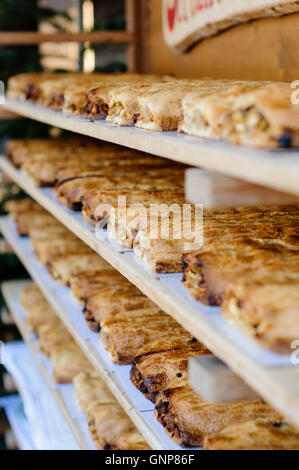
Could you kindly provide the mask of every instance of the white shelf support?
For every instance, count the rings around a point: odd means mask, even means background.
[[[189,380],[191,387],[207,401],[216,402],[229,402],[237,400],[248,400],[260,398],[254,390],[246,385],[244,381],[242,380],[218,358],[206,355],[208,356],[195,357],[189,358]]]

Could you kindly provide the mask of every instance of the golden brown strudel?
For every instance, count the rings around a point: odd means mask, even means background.
[[[147,354],[181,348],[191,344],[194,340],[192,336],[179,324],[173,318],[166,314],[161,309],[146,309],[128,312],[117,315],[102,322],[100,334],[100,339],[105,349],[113,361],[119,364],[128,364],[133,362],[135,357]]]
[[[299,330],[299,291],[298,287],[299,283],[299,276],[298,272],[290,273],[282,271],[274,272],[267,276],[263,277],[249,276],[233,281],[227,285],[224,300],[222,306],[222,313],[225,318],[242,329],[247,334],[258,341],[264,346],[280,354],[290,354],[292,351],[292,342],[298,338]]]
[[[278,243],[249,240],[240,240],[228,247],[221,247],[221,242],[218,249],[207,251],[194,252],[183,256],[183,270],[184,274],[183,278],[184,286],[189,289],[190,294],[197,300],[205,304],[214,305],[220,305],[223,300],[227,284],[232,281],[249,275],[253,277],[251,278],[274,274],[278,272],[293,273],[299,272],[299,251],[286,249]]]
[[[205,437],[203,446],[204,450],[299,450],[299,432],[296,427],[284,421],[280,421],[267,419],[258,419],[244,422],[240,424],[234,424],[226,427],[217,434]]]
[[[73,340],[65,344],[60,345],[51,350],[50,357],[52,368],[53,378],[56,383],[71,383],[73,379],[79,372],[83,372],[90,369],[91,365],[89,361],[85,355],[79,347]]]
[[[72,276],[69,281],[71,291],[75,298],[83,305],[92,291],[97,291],[102,288],[116,284],[119,285],[123,283],[127,285],[128,281],[116,270],[108,268],[110,270],[92,271],[88,271],[77,274]]]
[[[88,370],[80,372],[73,377],[72,381],[74,389],[74,393],[76,401],[81,411],[87,414],[90,408],[95,401],[101,401],[104,403],[113,403],[117,401],[114,396],[110,391],[105,383],[100,377],[97,371],[93,369],[88,369]]]
[[[90,252],[85,254],[67,254],[57,255],[52,258],[49,263],[49,270],[54,280],[60,284],[64,285],[68,285],[71,277],[76,275],[82,272],[93,271],[98,271],[105,270],[106,273],[110,269],[114,269],[107,262],[94,252],[90,248]]]
[[[292,97],[293,90],[288,83],[272,83],[240,95],[234,102],[232,108],[223,115],[221,126],[221,137],[232,143],[250,146],[275,148],[284,147],[295,147],[299,145],[298,119],[299,115],[298,106],[293,102]]]
[[[160,391],[184,386],[188,384],[188,359],[193,356],[197,356],[210,353],[203,345],[198,342],[194,342],[182,348],[149,354],[142,356],[136,358],[130,372],[130,378],[135,387],[145,395],[145,397],[154,402],[157,395]]]
[[[230,425],[239,424],[258,418],[264,419],[265,418],[279,421],[283,418],[268,405],[261,400],[249,401],[237,401],[226,403],[217,403],[207,402],[204,400],[188,386],[170,390],[166,390],[159,393],[156,399],[155,414],[158,420],[162,425],[169,436],[178,444],[182,446],[202,446],[205,436],[211,435],[221,432],[222,429]]]
[[[118,314],[140,309],[154,308],[155,304],[138,289],[128,281],[125,283],[123,279],[120,284],[107,285],[107,287],[97,290],[86,296],[84,312],[88,326],[94,331],[99,331],[103,321]]]

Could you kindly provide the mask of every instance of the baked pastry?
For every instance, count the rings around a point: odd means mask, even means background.
[[[210,251],[233,247],[239,242],[245,239],[260,240],[271,243],[276,243],[287,249],[298,250],[299,246],[298,239],[297,206],[283,207],[270,211],[268,217],[264,217],[265,211],[249,208],[232,209],[221,211],[205,211],[202,220],[200,211],[196,217],[192,206],[189,225],[181,216],[182,208],[175,217],[162,219],[148,227],[144,227],[140,229],[134,241],[134,251],[146,264],[151,270],[157,273],[182,272],[182,256],[188,252],[203,250]],[[163,236],[164,223],[170,236]],[[257,211],[257,217],[254,216]]]
[[[46,172],[49,165],[54,164],[67,166],[72,165],[77,161],[96,162],[109,158],[122,148],[116,145],[104,142],[94,141],[85,137],[70,137],[72,138],[58,139],[23,140],[23,146],[18,145],[18,141],[14,141],[10,144],[12,157],[13,161],[31,176],[42,166],[46,164],[46,169],[42,174],[45,180],[47,176]]]
[[[89,326],[94,331],[99,331],[103,321],[120,313],[123,313],[139,309],[154,308],[155,304],[138,289],[128,281],[126,282],[122,281],[119,285],[115,284],[110,285],[97,291],[92,292],[86,296],[85,302],[84,313]]]
[[[125,432],[123,432],[120,436],[117,442],[117,449],[120,450],[126,450],[130,451],[134,450],[138,451],[145,450],[151,450],[151,449],[140,433],[137,429],[136,429]]]
[[[28,229],[28,236],[34,240],[42,240],[42,239],[59,237],[62,238],[66,233],[70,233],[68,229],[60,222],[54,217],[50,214],[44,211],[36,214],[38,215],[33,214],[33,216],[30,214],[27,216],[32,220]]]
[[[56,110],[61,110],[64,105],[64,99],[66,91],[69,90],[75,89],[79,86],[89,87],[101,80],[108,79],[107,75],[99,73],[91,73],[89,74],[81,72],[74,72],[65,74],[60,77],[56,77],[44,80],[40,86],[40,92],[38,102],[40,105],[49,107]]]
[[[135,126],[141,128],[156,131],[172,131],[177,130],[179,124],[183,117],[182,100],[188,95],[193,96],[200,88],[210,88],[214,82],[210,79],[196,80],[189,80],[178,80],[166,83],[154,84],[150,87],[146,88],[143,93],[139,93],[137,97],[138,101],[138,117]]]
[[[74,341],[71,341],[66,344],[59,345],[51,350],[50,355],[53,376],[55,383],[71,383],[75,375],[76,375],[80,372],[83,372],[90,369],[90,362],[82,351],[79,347]]]
[[[185,201],[184,194],[177,191],[157,191],[150,194],[150,201],[146,199],[141,203],[131,203],[130,194],[126,200],[126,211],[122,207],[117,210],[111,207],[108,212],[108,220],[107,225],[109,238],[114,240],[115,242],[124,247],[133,248],[134,239],[135,239],[140,228],[146,227],[150,220],[157,216],[157,212],[161,218],[163,215],[163,211],[166,205],[170,207],[176,207],[177,203],[181,207]],[[134,191],[133,196],[137,196],[137,192]],[[171,217],[172,213],[170,210],[169,216]]]
[[[147,450],[149,447],[140,434],[135,428],[116,400],[114,396],[95,370],[89,369],[74,376],[72,381],[76,400],[80,409],[88,415],[88,424],[91,436],[98,448],[103,449],[136,450]]]
[[[29,199],[25,198],[20,200],[10,201],[5,204],[5,210],[7,210],[11,216],[15,221],[17,230],[20,236],[28,236],[29,231],[29,227],[31,227],[31,223],[35,223],[38,218],[47,214],[47,213],[40,205]]]
[[[31,228],[34,225],[42,218],[40,217],[46,217],[42,220],[46,220],[49,222],[50,218],[47,213],[44,209],[40,207],[39,209],[34,208],[34,211],[27,212],[21,213],[17,215],[15,220],[18,233],[21,236],[29,236],[29,232]]]
[[[20,302],[23,307],[26,311],[30,309],[33,306],[45,300],[45,298],[42,292],[36,284],[32,283],[26,286],[21,293],[20,298]]]
[[[135,430],[134,425],[118,403],[102,403],[101,401],[94,403],[89,412],[88,424],[91,436],[96,446],[102,450],[118,450],[118,441],[123,433],[132,432]]]
[[[6,142],[5,149],[5,155],[11,162],[15,167],[20,168],[21,165],[30,154],[32,147],[34,148],[40,149],[40,147],[44,142],[47,146],[48,139],[36,139],[32,140],[24,139],[19,139],[15,140],[10,140]]]
[[[49,270],[54,280],[60,284],[64,285],[68,285],[71,277],[81,272],[92,271],[96,271],[105,270],[106,273],[110,269],[114,269],[107,262],[94,252],[90,248],[90,253],[82,254],[68,254],[56,255],[49,263]]]
[[[57,316],[57,321],[50,324],[43,324],[38,328],[37,333],[39,341],[39,345],[41,350],[46,356],[50,356],[51,352],[58,346],[64,345],[69,343],[73,341],[72,337]]]
[[[38,159],[26,160],[22,165],[21,169],[34,179],[35,183],[39,186],[52,186],[60,179],[72,178],[81,173],[85,174],[89,176],[94,175],[100,176],[106,174],[117,173],[117,169],[115,165],[122,167],[130,166],[139,164],[144,166],[165,167],[166,163],[161,159],[145,155],[141,155],[136,151],[119,151],[114,148],[112,150],[104,149],[89,153],[85,152],[73,155],[61,152],[54,158],[44,161]],[[110,165],[114,167],[109,170]]]
[[[48,73],[23,73],[25,74],[20,74],[10,77],[8,81],[7,91],[7,95],[11,98],[18,99],[27,100],[36,102],[38,100],[40,93],[40,86],[44,80],[48,80],[47,79],[61,76],[60,74]]]
[[[261,86],[268,82],[254,82],[231,80],[218,80],[213,82],[212,86],[200,87],[196,94],[189,94],[182,100],[183,118],[179,125],[178,131],[204,138],[220,138],[221,134],[224,114],[231,109],[236,98],[242,94],[252,90]]]
[[[136,357],[146,354],[165,351],[185,347],[194,341],[193,337],[179,324],[174,319],[157,308],[132,311],[120,314],[106,320],[101,323],[100,339],[105,349],[109,355],[112,361],[118,364],[128,364],[133,362]]]
[[[60,238],[54,238],[32,240],[33,248],[35,254],[38,259],[44,266],[48,266],[50,261],[53,259],[53,256],[64,254],[83,254],[90,253],[90,248],[76,237],[70,232],[65,234]]]
[[[20,168],[26,160],[47,160],[56,156],[57,152],[69,152],[72,147],[76,153],[77,152],[84,148],[90,150],[88,151],[99,149],[100,144],[82,136],[73,136],[75,137],[59,138],[49,138],[9,140],[5,147],[5,155],[12,162],[15,167]]]
[[[109,270],[94,271],[90,271],[82,272],[72,276],[69,281],[71,291],[75,298],[83,305],[88,296],[91,292],[96,291],[105,287],[110,286],[115,284],[120,285],[122,282],[126,284],[128,283],[127,279],[123,276],[116,270],[108,268]]]
[[[169,436],[176,443],[184,447],[193,446],[201,446],[206,436],[216,434],[226,427],[231,425],[244,423],[259,418],[277,421],[281,421],[282,417],[268,405],[261,400],[247,401],[237,401],[226,403],[215,403],[207,402],[200,397],[191,387],[187,386],[170,390],[166,390],[159,393],[156,398],[155,415],[158,420],[162,425]]]
[[[106,118],[107,122],[120,126],[131,126],[135,124],[140,114],[138,99],[138,95],[142,93],[154,85],[150,82],[146,83],[137,83],[126,85],[124,83],[110,89],[109,94],[109,101],[108,114]]]
[[[139,391],[143,393],[143,395],[154,403],[157,393],[163,390],[175,388],[184,386],[188,384],[188,359],[193,356],[199,356],[203,354],[209,354],[209,351],[199,342],[196,341],[182,348],[149,354],[142,356],[136,358],[130,372],[130,377],[131,381]]]
[[[95,226],[98,221],[106,218],[111,212],[112,207],[116,208],[121,204],[123,207],[136,204],[149,204],[153,202],[161,200],[163,196],[162,192],[169,193],[177,192],[179,200],[182,196],[183,192],[183,188],[179,181],[178,183],[163,181],[153,181],[143,184],[132,184],[130,189],[106,190],[93,191],[82,198],[83,207],[82,208],[82,214],[87,223]],[[153,185],[155,189],[152,191]]]
[[[125,152],[117,153],[115,159],[110,158],[102,161],[98,164],[92,164],[82,161],[68,167],[61,168],[56,171],[55,176],[59,190],[59,185],[69,180],[81,177],[120,175],[123,173],[127,175],[135,171],[142,171],[150,173],[156,169],[173,168],[183,168],[183,166],[170,162],[162,158],[152,156],[132,150],[128,151],[126,155]]]
[[[240,95],[235,101],[231,109],[223,115],[221,126],[221,137],[226,139],[232,143],[250,146],[274,148],[285,147],[295,147],[299,145],[298,128],[298,106],[292,102],[292,89],[288,83],[272,83]]]
[[[235,279],[239,279],[250,274],[251,278],[274,274],[278,272],[294,273],[299,272],[299,251],[286,249],[278,243],[249,240],[244,239],[243,241],[240,240],[228,247],[221,247],[221,243],[218,249],[211,251],[204,250],[184,255],[183,258],[183,270],[184,274],[183,278],[184,286],[189,289],[189,293],[197,300],[205,304],[212,305],[220,305],[223,300],[227,284]]]
[[[222,306],[222,313],[224,317],[235,325],[239,327],[247,334],[258,341],[262,345],[280,354],[289,354],[292,352],[291,345],[294,340],[298,339],[299,329],[299,291],[298,287],[299,279],[298,271],[293,273],[289,273],[282,270],[263,277],[247,276],[229,283],[226,288],[224,300]]]
[[[100,377],[97,371],[93,369],[87,369],[89,370],[82,371],[75,375],[72,380],[74,393],[76,401],[81,411],[87,414],[94,402],[111,403],[115,403],[116,401],[115,397],[110,391],[105,383]]]
[[[57,185],[55,189],[59,202],[74,210],[80,210],[82,207],[82,198],[98,190],[103,190],[124,189],[133,187],[138,179],[138,185],[158,184],[162,182],[179,185],[183,187],[184,179],[184,174],[183,170],[174,168],[169,169],[165,168],[150,169],[143,165],[138,166],[138,157],[135,166],[128,166],[120,169],[113,165],[111,169],[109,167],[104,170],[99,170],[97,175],[95,174],[70,178],[66,181]]]
[[[93,119],[105,119],[108,114],[113,91],[126,86],[129,86],[133,88],[141,86],[144,84],[151,83],[157,81],[163,81],[165,78],[152,75],[127,74],[123,76],[116,76],[115,80],[108,82],[104,82],[97,86],[87,91],[87,100],[84,109],[84,116]],[[110,105],[114,106],[114,102]]]
[[[4,206],[5,210],[5,211],[9,213],[11,217],[15,218],[17,214],[30,211],[37,207],[40,207],[36,202],[31,199],[27,197],[20,199],[7,201]]]
[[[32,178],[37,186],[44,187],[53,186],[56,182],[56,174],[59,170],[70,167],[84,161],[85,165],[87,164],[92,165],[96,168],[98,168],[102,165],[98,156],[98,154],[92,154],[72,155],[71,157],[66,153],[61,153],[54,158],[49,159],[45,161],[37,159],[26,160],[22,165],[21,170],[23,171]]]
[[[299,450],[299,432],[297,428],[287,422],[264,419],[257,419],[238,424],[231,425],[223,429],[218,433],[214,435],[205,437],[203,445],[204,450]]]
[[[33,244],[38,240],[44,240],[58,238],[63,238],[64,236],[68,237],[70,231],[63,225],[55,219],[50,216],[50,214],[48,218],[48,214],[46,214],[41,217],[36,218],[33,222],[29,227],[28,234],[31,239]]]
[[[90,117],[90,109],[88,97],[88,93],[90,89],[104,88],[108,86],[112,86],[120,81],[126,82],[131,81],[138,80],[141,75],[135,74],[129,74],[116,73],[112,74],[90,74],[91,80],[79,81],[75,84],[74,82],[71,86],[68,86],[64,92],[64,101],[63,110],[66,114],[73,115],[85,115],[85,117]]]
[[[117,85],[117,81],[113,83],[105,83],[101,84],[97,87],[90,89],[87,93],[87,98],[86,103],[84,107],[84,116],[93,120],[98,119],[106,119],[108,112],[109,108],[110,96],[110,92]],[[122,83],[120,81],[120,86]]]
[[[87,91],[88,85],[80,84],[78,85],[74,85],[67,88],[64,92],[64,100],[62,109],[65,114],[75,116],[84,115],[87,101]],[[94,85],[100,85],[101,81],[98,83],[94,83]]]
[[[27,325],[29,330],[34,333],[38,333],[41,326],[45,325],[50,326],[54,325],[54,326],[58,323],[58,319],[56,313],[46,300],[43,300],[36,303],[26,310],[26,319]]]
[[[58,200],[72,210],[82,210],[82,198],[95,191],[100,188],[103,189],[114,187],[120,181],[120,177],[116,178],[111,174],[107,176],[102,176],[99,174],[95,176],[89,175],[89,176],[70,179],[61,184],[56,188],[56,192]],[[115,173],[115,167],[114,170]]]
[[[156,273],[167,273],[182,272],[182,257],[184,253],[188,253],[191,251],[189,243],[187,246],[184,239],[177,239],[161,240],[154,238],[150,238],[149,235],[140,228],[133,242],[134,253],[143,261],[150,270]],[[194,250],[199,249],[201,244],[200,243],[196,246],[194,246]]]

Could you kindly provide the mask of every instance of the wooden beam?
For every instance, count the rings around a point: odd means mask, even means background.
[[[6,110],[2,108],[0,108],[0,120],[4,120],[15,119],[20,118],[20,116],[16,114]]]
[[[131,34],[132,38],[129,48],[128,53],[128,71],[133,72],[141,72],[141,46],[142,38],[141,15],[141,2],[138,0],[126,0],[126,15],[127,31]]]
[[[0,46],[26,46],[38,44],[45,42],[83,42],[88,41],[92,43],[131,43],[133,40],[133,36],[130,32],[124,31],[97,31],[93,32],[83,32],[71,33],[67,32],[59,33],[50,33],[28,32],[0,32]]]

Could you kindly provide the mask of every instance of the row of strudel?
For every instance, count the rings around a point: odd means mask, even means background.
[[[95,370],[90,369],[76,375],[73,379],[74,392],[77,403],[81,411],[87,415],[89,430],[95,444],[99,449],[124,450],[147,450],[149,447],[126,414],[122,409],[111,392]]]
[[[62,109],[68,114],[77,114],[94,119],[105,119],[115,125],[133,125],[145,129],[160,131],[178,130],[196,136],[217,139],[222,138],[236,144],[241,144],[272,148],[298,146],[298,107],[291,101],[292,90],[289,83],[261,82],[238,80],[204,78],[191,80],[149,75],[125,74],[112,75],[94,74],[85,75],[79,73],[70,75],[60,74],[47,75],[23,74],[10,78],[8,86],[8,95],[14,98],[26,99],[57,109]]]
[[[75,398],[81,411],[86,414],[91,436],[99,449],[144,450],[148,448],[141,435],[124,412],[108,388],[95,371],[91,369],[91,365],[87,359],[58,318],[38,287],[32,283],[22,291],[20,301],[26,312],[27,324],[31,331],[37,334],[41,351],[50,357],[54,382],[59,383],[68,383],[73,382]]]
[[[117,182],[125,188],[134,180],[140,181],[141,188],[150,183],[156,178],[168,178],[170,186],[176,182],[175,177],[183,179],[182,166],[150,155],[111,144],[90,140],[86,138],[71,138],[62,139],[41,139],[13,140],[8,142],[6,148],[6,154],[13,164],[25,172],[40,186],[52,186],[56,183],[60,185],[72,179],[91,176],[95,178],[90,181],[95,181],[98,176],[98,188],[114,187]],[[59,193],[63,199],[64,187],[58,189]],[[171,174],[170,169],[175,171]]]
[[[26,319],[28,327],[31,331],[37,335],[41,351],[50,358],[52,368],[53,378],[56,383],[69,383],[77,373],[86,370],[89,366],[89,362],[58,317],[41,292],[35,284],[29,284],[21,293],[20,301],[26,313]]]
[[[129,151],[116,148],[111,152],[99,146],[98,152],[84,153],[88,147],[88,141],[84,141],[86,145],[78,155],[75,143],[72,147],[71,139],[65,139],[69,142],[65,153],[66,140],[59,140],[52,156],[40,158],[40,154],[33,149],[30,156],[26,156],[21,168],[34,178],[37,184],[46,185],[56,183],[55,190],[58,200],[68,207],[74,210],[81,210],[84,217],[88,223],[94,225],[102,219],[109,217],[109,233],[116,232],[116,240],[122,245],[131,246],[139,228],[143,224],[141,218],[143,214],[140,205],[145,206],[146,211],[151,211],[151,205],[180,205],[184,203],[184,167],[158,158],[136,153],[133,158],[131,153],[124,155]],[[129,223],[126,225],[126,214],[123,218],[123,211],[118,212],[108,210],[117,206],[120,199],[128,208]],[[47,155],[47,144],[45,148],[43,155]],[[50,150],[53,144],[51,140],[49,144]],[[14,155],[14,151],[10,151],[9,155]],[[100,207],[108,209],[100,211]],[[12,147],[15,141],[11,141]],[[110,215],[113,220],[111,224]]]
[[[131,370],[131,381],[145,396],[156,404],[156,417],[163,426],[170,437],[177,443],[183,446],[204,445],[204,448],[209,448],[208,439],[217,437],[220,432],[233,425],[244,425],[250,420],[266,420],[279,426],[283,426],[283,418],[262,401],[236,402],[229,404],[210,404],[206,402],[188,387],[188,376],[187,365],[189,357],[209,353],[204,347],[194,340],[183,330],[177,331],[173,320],[168,321],[168,316],[157,309],[144,309],[136,311],[126,311],[116,314],[106,321],[102,321],[101,337],[105,348],[110,355],[111,359],[121,364],[133,361],[133,366]],[[297,431],[289,425],[294,447],[298,445]],[[279,439],[269,437],[267,443],[268,447],[279,445]],[[262,436],[257,435],[254,446],[263,446]],[[122,302],[110,297],[113,307],[118,303],[118,311],[122,306]],[[88,279],[82,272],[79,277],[80,281]],[[284,448],[287,444],[280,442],[280,448]],[[92,284],[92,274],[89,272],[89,278]],[[232,442],[231,449],[236,445]],[[109,303],[103,307],[109,308]]]
[[[45,73],[39,74],[33,73],[16,75],[10,78],[8,84],[8,93],[11,98],[27,100],[58,110],[65,109],[71,114],[90,113],[85,99],[86,92],[95,88],[100,87],[104,90],[112,86],[121,84],[148,83],[162,82],[167,80],[167,77],[154,75],[126,74],[117,73],[113,74],[93,73],[88,74],[79,72],[75,73]]]

